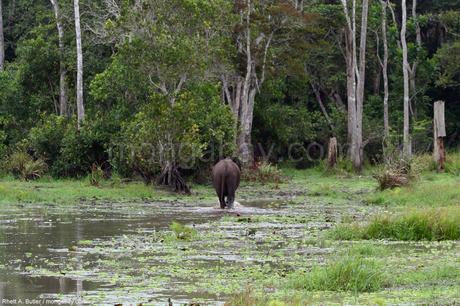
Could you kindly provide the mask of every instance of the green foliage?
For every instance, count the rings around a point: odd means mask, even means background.
[[[173,222],[170,226],[171,231],[174,233],[176,239],[181,240],[189,241],[193,239],[197,236],[198,232],[195,229],[177,222]]]
[[[113,163],[117,169],[128,168],[142,175],[145,180],[149,181],[161,171],[168,162],[181,169],[196,169],[202,164],[211,164],[222,154],[231,154],[234,148],[232,144],[234,137],[234,121],[233,116],[229,108],[221,103],[217,95],[216,87],[202,87],[182,93],[172,105],[164,97],[157,95],[152,96],[150,103],[144,107],[135,117],[133,121],[125,123],[123,128],[122,145],[131,153],[123,159],[119,156],[114,158]]]
[[[436,81],[436,85],[443,88],[451,87],[455,87],[460,85],[460,41],[457,41],[453,43],[448,43],[442,46],[437,52],[433,60],[434,60],[437,65],[437,74],[438,78]]]
[[[36,127],[31,130],[28,139],[29,146],[36,156],[49,162],[51,172],[54,176],[61,177],[76,177],[83,176],[91,171],[91,166],[95,163],[106,166],[108,161],[108,145],[113,137],[113,133],[119,129],[119,124],[108,116],[101,116],[89,117],[83,127],[78,131],[76,127],[77,125],[75,119],[70,120],[57,116],[52,115],[43,117],[40,123]]]
[[[31,147],[37,156],[39,156],[48,162],[51,168],[53,167],[53,163],[59,159],[61,152],[62,142],[69,128],[69,120],[64,117],[53,115],[47,117],[43,117],[40,123],[30,131],[28,139]]]
[[[414,209],[404,213],[395,215],[384,214],[376,217],[367,224],[359,224],[339,225],[331,231],[330,237],[341,240],[374,239],[390,239],[408,241],[412,241],[427,240],[431,241],[450,240],[456,240],[460,239],[460,213],[455,205],[454,207],[435,209]]]
[[[289,286],[296,289],[303,289],[309,291],[348,291],[357,293],[362,292],[372,292],[380,290],[388,284],[387,276],[384,273],[381,265],[377,261],[353,255],[342,258],[339,258],[325,266],[316,266],[309,272],[294,273],[289,280]]]
[[[27,152],[21,151],[16,151],[9,156],[6,163],[6,170],[14,175],[14,176],[23,180],[34,180],[40,178],[47,170],[47,164],[41,159],[34,160]]]

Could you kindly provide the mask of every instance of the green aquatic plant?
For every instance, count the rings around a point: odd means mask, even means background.
[[[192,240],[197,236],[198,232],[193,228],[174,221],[170,226],[170,228],[172,231],[176,239],[188,241]]]

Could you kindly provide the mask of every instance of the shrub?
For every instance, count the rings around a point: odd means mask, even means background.
[[[109,116],[104,116],[96,114],[94,117],[87,117],[86,121],[80,130],[77,130],[77,124],[75,118],[69,119],[53,115],[41,118],[42,120],[29,134],[28,141],[31,152],[32,150],[36,157],[45,160],[49,163],[52,175],[58,177],[79,177],[87,175],[91,170],[91,166],[95,163],[103,165],[102,169],[106,172],[110,171],[108,162],[109,156],[107,151],[113,135],[119,130],[119,123],[114,119]]]
[[[104,172],[101,167],[102,166],[98,166],[96,163],[92,165],[91,169],[90,178],[90,184],[97,187],[100,186],[100,182],[104,179]]]
[[[70,120],[64,117],[55,115],[49,115],[51,116],[43,117],[37,126],[31,129],[28,138],[29,145],[36,155],[45,160],[52,169],[54,164],[59,158],[61,153],[62,142],[69,128]]]
[[[40,159],[34,160],[28,153],[21,151],[16,151],[8,157],[6,169],[10,172],[16,177],[25,180],[32,180],[40,178],[46,171],[48,167],[44,161]]]
[[[251,167],[243,169],[242,178],[243,180],[264,183],[262,184],[269,183],[280,183],[283,181],[283,177],[282,172],[277,166],[265,161],[257,162]]]
[[[127,168],[131,169],[142,177],[146,183],[150,183],[157,177],[160,184],[169,186],[178,191],[187,191],[188,189],[182,177],[183,171],[195,172],[201,168],[210,166],[218,157],[221,150],[223,155],[228,155],[233,152],[234,126],[234,118],[229,108],[221,103],[216,88],[203,86],[193,91],[186,91],[178,97],[173,105],[164,96],[156,95],[152,96],[150,103],[142,108],[132,121],[124,124],[123,129],[121,146],[130,150],[122,156],[117,156],[111,161],[119,168]]]
[[[289,286],[298,289],[302,289],[310,291],[339,291],[362,292],[372,292],[377,291],[384,287],[388,282],[387,278],[380,264],[374,260],[364,258],[360,256],[349,256],[344,258],[340,258],[325,266],[317,266],[313,267],[312,271],[307,273],[303,272],[299,273],[294,273],[289,280]]]
[[[376,217],[367,224],[351,224],[347,225],[343,224],[337,226],[329,232],[329,237],[339,240],[376,239],[392,239],[406,241],[414,241],[427,240],[431,241],[450,240],[456,240],[460,239],[460,211],[454,206],[449,208],[413,210],[402,214],[394,215],[384,214]]]
[[[392,189],[409,185],[410,182],[418,178],[420,173],[420,170],[415,163],[411,160],[412,161],[402,159],[398,160],[390,160],[386,162],[385,166],[374,174],[374,178],[378,181],[380,191],[381,190]]]

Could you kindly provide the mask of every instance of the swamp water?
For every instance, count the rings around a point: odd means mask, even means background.
[[[167,305],[170,298],[175,305],[197,302],[203,305],[222,305],[234,294],[251,287],[262,288],[267,292],[273,292],[290,272],[310,269],[312,265],[323,264],[328,257],[336,251],[335,246],[324,242],[320,234],[345,217],[361,221],[382,209],[354,201],[337,205],[316,199],[303,198],[295,200],[290,196],[274,200],[246,200],[233,211],[222,211],[215,208],[215,203],[184,202],[178,201],[126,203],[113,203],[102,201],[83,201],[77,205],[14,205],[3,207],[0,213],[0,305],[21,304],[17,301],[29,299],[31,304],[90,305],[140,304]],[[178,239],[169,227],[174,220],[193,229],[197,234],[189,240]]]

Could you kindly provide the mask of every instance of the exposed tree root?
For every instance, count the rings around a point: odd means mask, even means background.
[[[163,168],[162,172],[158,178],[157,183],[160,185],[167,186],[171,188],[176,192],[190,194],[190,190],[182,176],[176,166],[169,162],[168,162],[164,168]]]

